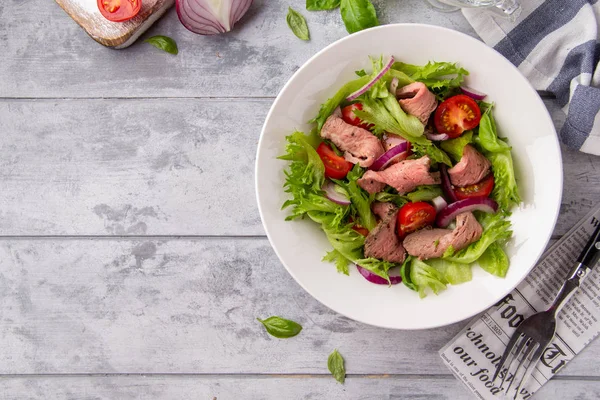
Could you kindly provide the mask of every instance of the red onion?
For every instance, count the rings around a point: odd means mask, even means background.
[[[448,226],[456,217],[459,214],[469,211],[479,210],[488,213],[495,213],[498,208],[498,204],[493,200],[487,197],[482,196],[480,197],[474,197],[454,202],[437,214],[436,223],[439,227],[444,228]]]
[[[336,185],[332,181],[327,180],[324,185],[322,189],[325,193],[327,198],[332,201],[338,204],[343,205],[350,205],[351,203],[349,199],[344,195],[340,193],[335,190]]]
[[[432,200],[432,202],[435,208],[436,212],[440,213],[439,212],[447,207],[448,205],[446,201],[442,196],[438,196]]]
[[[384,133],[383,136],[383,144],[386,151],[389,150],[395,146],[408,142],[406,140],[398,135],[388,133]]]
[[[390,83],[390,85],[389,92],[395,96],[396,92],[398,88],[399,82],[398,78],[394,77]]]
[[[408,142],[404,142],[393,147],[387,151],[376,160],[369,168],[370,169],[376,171],[382,170],[386,167],[393,161],[404,154],[401,154],[408,150]]]
[[[434,141],[441,141],[448,140],[449,138],[448,134],[439,134],[429,133],[429,132],[424,135],[428,138],[427,139]]]
[[[466,86],[461,86],[461,91],[466,95],[474,99],[475,100],[483,100],[487,95],[476,90],[468,87]]]
[[[378,74],[374,78],[361,88],[355,92],[349,95],[346,99],[346,101],[353,101],[366,92],[378,81],[385,75],[394,63],[395,61],[393,55],[390,60]]]
[[[449,203],[455,203],[458,199],[455,194],[448,174],[446,165],[440,162],[440,169],[441,181],[442,189]]]
[[[365,279],[374,284],[387,285],[391,283],[393,285],[398,284],[402,282],[401,276],[390,276],[390,282],[366,269],[358,265],[356,265],[359,272]]]
[[[178,16],[182,24],[189,30],[195,33],[205,35],[211,35],[228,32],[232,29],[235,23],[239,21],[247,11],[253,0],[176,0],[176,8]]]

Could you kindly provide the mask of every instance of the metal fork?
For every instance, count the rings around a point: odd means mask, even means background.
[[[578,258],[577,263],[569,273],[566,281],[561,288],[551,307],[546,311],[537,313],[524,320],[519,326],[511,338],[493,376],[492,382],[494,382],[502,370],[504,372],[500,386],[501,389],[509,374],[512,364],[517,360],[517,367],[512,374],[508,387],[504,393],[508,393],[514,381],[516,381],[520,369],[524,366],[525,370],[515,391],[514,399],[516,399],[520,390],[524,385],[540,359],[545,349],[554,337],[556,329],[556,316],[576,291],[600,258],[600,223],[598,223],[594,232]]]

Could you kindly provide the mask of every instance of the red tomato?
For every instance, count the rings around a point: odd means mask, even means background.
[[[465,131],[475,128],[479,124],[481,117],[481,112],[476,102],[471,98],[465,95],[457,95],[447,99],[437,107],[434,117],[434,123],[436,128],[439,133],[447,133],[451,138],[455,138],[459,136]]]
[[[358,233],[366,237],[369,233],[369,230],[366,228],[358,224],[354,224],[351,229],[355,230]],[[349,217],[349,222],[354,222],[354,219],[351,217]]]
[[[97,4],[100,11],[103,16],[110,21],[117,22],[123,22],[129,20],[137,15],[141,8],[141,0],[97,0]]]
[[[325,176],[332,179],[341,179],[345,178],[349,171],[353,168],[353,164],[347,161],[342,157],[337,155],[330,146],[323,142],[318,147],[316,151],[319,155],[325,167]]]
[[[366,237],[369,233],[369,230],[359,225],[354,225],[352,228],[353,230]]]
[[[398,214],[397,225],[397,233],[399,237],[403,239],[408,234],[418,230],[434,223],[436,216],[436,212],[434,207],[428,203],[424,202],[415,202],[406,204],[401,208]]]
[[[488,197],[492,191],[494,187],[494,178],[492,173],[491,173],[481,181],[473,185],[468,186],[464,187],[454,187],[454,193],[459,200],[465,199],[473,197]]]
[[[362,110],[363,108],[362,103],[355,103],[350,105],[343,108],[342,111],[342,117],[345,122],[349,124],[363,128],[368,130],[374,125],[363,122],[359,117],[355,115],[354,110]]]

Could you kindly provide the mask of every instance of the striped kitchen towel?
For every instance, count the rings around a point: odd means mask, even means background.
[[[521,0],[523,11],[515,23],[501,18],[482,10],[472,9],[463,9],[463,14],[483,40],[498,51],[519,68],[537,90],[549,91],[555,95],[558,103],[567,115],[566,121],[559,134],[561,141],[568,146],[590,154],[600,155],[600,69],[599,65],[600,49],[599,39],[600,13],[600,0]]]

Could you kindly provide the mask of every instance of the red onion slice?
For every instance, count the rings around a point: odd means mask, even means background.
[[[347,97],[345,101],[353,101],[366,92],[378,81],[387,73],[395,61],[394,57],[392,56],[389,61],[384,67],[374,78],[361,88]]]
[[[474,99],[475,100],[483,100],[487,95],[483,93],[469,87],[465,86],[461,86],[461,91],[466,95]]]
[[[344,195],[340,193],[335,190],[336,184],[331,181],[327,180],[324,185],[322,189],[325,193],[327,198],[332,201],[338,204],[343,205],[350,205],[351,203],[349,199]]]
[[[435,208],[437,213],[444,209],[448,206],[448,204],[445,199],[441,196],[438,196],[432,200],[432,202]]]
[[[442,189],[449,203],[455,203],[458,199],[455,194],[448,174],[446,165],[440,162],[440,167],[441,179]]]
[[[362,276],[371,283],[383,285],[387,285],[391,283],[393,285],[398,284],[402,282],[401,276],[390,276],[390,282],[366,269],[356,264],[357,269]]]
[[[182,24],[189,30],[195,33],[205,35],[211,35],[228,32],[232,29],[235,23],[237,23],[248,10],[253,0],[222,0],[218,1],[210,0],[176,0],[176,8],[178,16]]]
[[[398,78],[394,77],[390,83],[390,85],[389,92],[395,96],[398,88],[399,82]]]
[[[393,161],[404,154],[401,154],[408,150],[408,142],[404,142],[399,144],[393,147],[387,151],[376,160],[369,168],[370,169],[376,171],[382,170],[387,166]]]
[[[495,213],[498,208],[498,204],[490,198],[481,196],[482,197],[474,197],[454,202],[437,214],[436,223],[439,227],[444,228],[448,226],[459,214],[469,211],[479,210],[488,213]]]
[[[449,138],[448,134],[440,134],[426,133],[425,135],[427,138],[428,139],[432,141],[441,141],[448,140]]]

